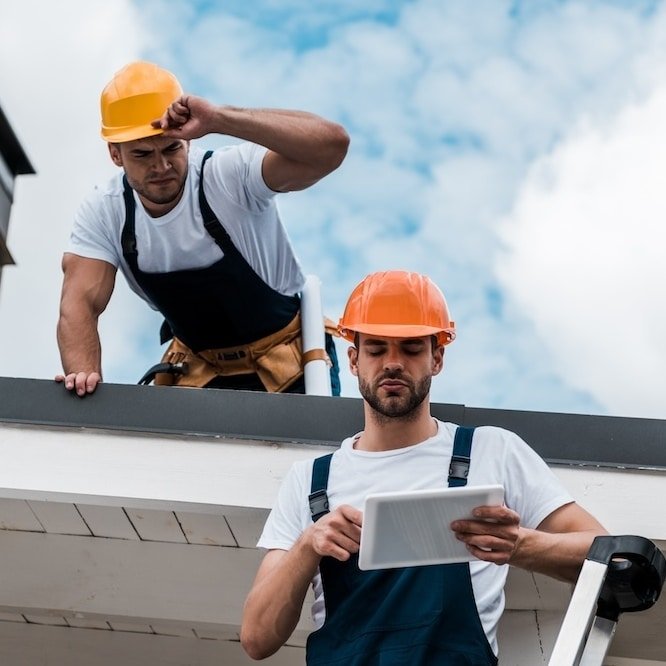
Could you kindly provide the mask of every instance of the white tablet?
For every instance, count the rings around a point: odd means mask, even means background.
[[[359,558],[359,568],[365,570],[463,562],[475,559],[469,552],[464,543],[458,540],[449,526],[456,519],[472,518],[472,509],[481,506],[503,505],[504,489],[499,485],[485,485],[373,494],[366,497],[361,535]]]

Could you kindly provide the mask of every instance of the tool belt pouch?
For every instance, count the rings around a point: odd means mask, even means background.
[[[283,329],[256,342],[249,346],[256,372],[259,378],[268,392],[282,392],[303,374],[301,346],[301,326],[300,315],[296,315],[292,321]]]
[[[256,372],[267,391],[272,392],[281,392],[287,388],[303,374],[300,333],[293,338],[264,350],[253,350]]]
[[[195,354],[177,338],[173,339],[162,358],[162,363],[179,363],[184,362],[188,364],[188,373],[175,376],[169,373],[157,373],[154,380],[154,385],[190,387],[203,387],[218,375],[218,371],[199,355]]]

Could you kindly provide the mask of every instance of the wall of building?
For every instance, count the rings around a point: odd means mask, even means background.
[[[8,247],[7,240],[10,213],[13,197],[15,177],[20,174],[30,174],[35,172],[0,106],[0,283],[2,275],[2,267],[8,264],[13,264],[14,262]]]

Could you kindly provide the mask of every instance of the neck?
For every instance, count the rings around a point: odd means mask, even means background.
[[[142,194],[137,194],[147,214],[153,218],[158,218],[164,216],[176,207],[182,197],[183,191],[182,188],[177,197],[173,200],[163,204],[155,203],[147,199]]]
[[[355,444],[355,449],[367,451],[385,451],[408,447],[424,441],[437,433],[437,425],[429,410],[429,404],[426,400],[410,414],[404,417],[388,417],[378,413],[366,403],[364,403],[365,427],[361,436]]]

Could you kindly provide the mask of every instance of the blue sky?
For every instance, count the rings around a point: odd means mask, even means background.
[[[666,8],[662,2],[528,2],[424,0],[405,2],[306,2],[301,0],[246,2],[116,2],[66,0],[67,12],[30,1],[12,8],[0,26],[0,100],[40,174],[20,181],[8,240],[19,266],[4,271],[0,303],[0,375],[51,377],[59,370],[54,336],[60,276],[58,264],[77,202],[91,186],[114,172],[96,131],[99,89],[127,60],[150,59],[174,70],[186,90],[222,103],[307,109],[344,124],[352,138],[349,156],[337,172],[307,191],[280,197],[280,207],[305,271],[321,277],[326,314],[337,319],[352,288],[367,272],[400,267],[428,273],[444,290],[460,334],[448,351],[445,372],[433,385],[433,399],[476,406],[658,417],[666,416],[665,291],[659,248],[664,246],[663,144],[666,125]],[[133,382],[161,355],[156,339],[159,320],[117,280],[117,292],[101,324],[106,382]],[[36,32],[31,17],[38,7],[48,28]],[[345,374],[344,395],[357,395],[355,381]],[[201,143],[211,147],[229,142],[227,137],[210,137]],[[34,250],[36,236],[48,237],[44,250]]]

